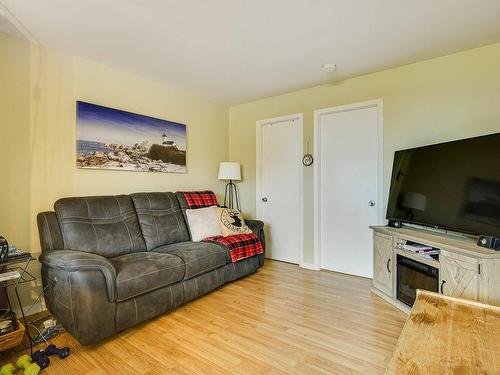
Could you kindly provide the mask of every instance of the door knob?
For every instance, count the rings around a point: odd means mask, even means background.
[[[268,198],[267,197],[263,197],[262,200],[262,202],[267,202],[268,200]]]
[[[373,200],[371,200],[368,202],[368,206],[372,207],[376,205],[376,202]]]

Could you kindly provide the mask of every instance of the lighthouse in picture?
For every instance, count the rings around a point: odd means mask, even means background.
[[[163,146],[172,147],[177,149],[177,146],[175,142],[173,141],[168,140],[168,136],[164,133],[162,136],[162,144]]]

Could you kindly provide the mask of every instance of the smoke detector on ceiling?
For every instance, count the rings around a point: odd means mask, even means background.
[[[326,63],[328,64],[324,64],[323,67],[322,67],[325,72],[330,73],[335,72],[337,68],[336,65],[337,64],[330,63]]]

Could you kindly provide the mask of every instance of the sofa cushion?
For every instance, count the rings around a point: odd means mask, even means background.
[[[188,241],[190,237],[179,203],[174,193],[164,192],[158,192],[156,193],[135,193],[131,195],[138,217],[140,225],[146,244],[147,250],[149,251],[157,247],[178,242]]]
[[[151,291],[183,280],[184,276],[185,268],[183,260],[179,257],[175,255],[167,253],[142,252],[140,253],[127,254],[110,259],[114,266],[116,271],[116,284],[118,301],[122,301]]]
[[[126,195],[104,196],[65,198],[56,201],[55,210],[59,223],[64,244],[64,249],[91,252],[108,258],[129,253],[145,251],[146,249],[136,213],[131,197]]]
[[[185,264],[185,270],[184,279],[189,279],[217,268],[224,266],[227,262],[227,251],[219,245],[205,242],[190,242],[185,242],[168,245],[160,247],[154,250],[156,252],[175,255],[181,258]]]

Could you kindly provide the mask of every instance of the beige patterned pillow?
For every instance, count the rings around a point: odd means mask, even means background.
[[[248,234],[252,233],[251,229],[246,225],[242,216],[241,212],[237,209],[221,208],[217,208],[219,223],[222,234],[225,237],[233,235],[242,234]]]

